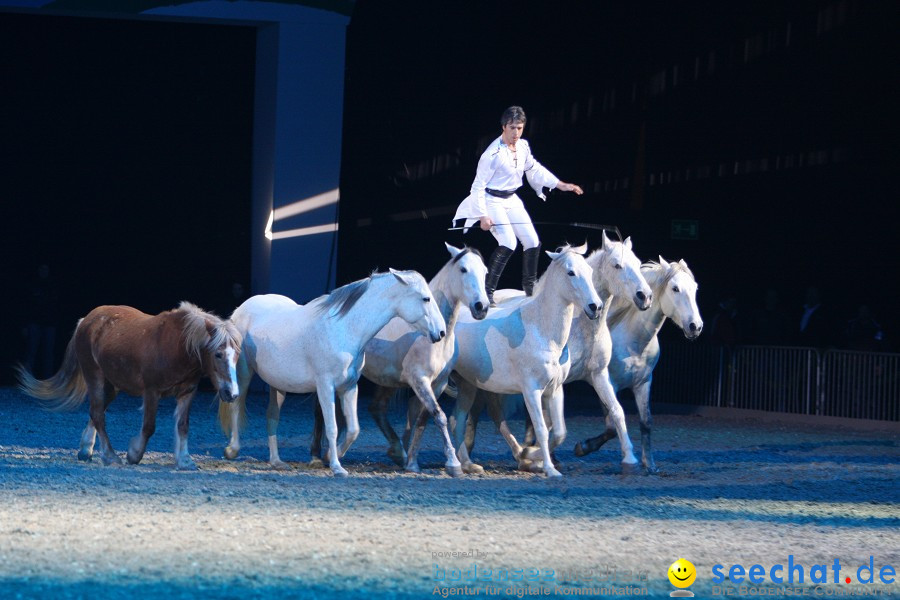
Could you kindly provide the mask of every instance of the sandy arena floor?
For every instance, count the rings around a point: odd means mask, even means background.
[[[487,468],[485,476],[447,477],[434,426],[429,426],[423,443],[421,475],[403,473],[386,457],[384,440],[362,404],[360,411],[362,434],[342,462],[351,475],[343,480],[307,467],[312,400],[295,395],[287,399],[281,422],[281,457],[296,468],[279,472],[268,467],[263,395],[249,399],[250,422],[238,461],[221,459],[225,438],[219,430],[211,395],[200,395],[192,408],[190,448],[200,470],[176,473],[173,466],[172,399],[162,402],[157,431],[140,466],[107,467],[75,460],[80,433],[87,420],[87,404],[73,413],[47,413],[16,391],[0,388],[0,598],[127,598],[147,594],[177,598],[427,598],[467,592],[477,597],[606,597],[617,594],[669,597],[668,566],[682,556],[694,564],[699,574],[691,589],[698,597],[763,595],[794,591],[816,597],[866,592],[885,597],[900,595],[900,585],[878,583],[879,570],[888,564],[900,572],[900,429],[897,425],[765,418],[742,412],[656,416],[654,438],[659,476],[620,475],[618,443],[582,459],[572,455],[573,443],[600,431],[602,421],[591,410],[568,416],[569,436],[558,456],[565,476],[561,482],[515,471],[505,443],[490,423],[483,422],[473,456]],[[108,427],[114,447],[122,454],[140,426],[139,398],[119,397],[108,412]],[[763,584],[713,583],[712,568],[762,564],[766,572]],[[775,586],[768,577],[770,567],[789,562],[804,566],[804,584]],[[877,583],[859,584],[857,569],[871,558]],[[826,564],[829,584],[809,585],[812,566]],[[638,455],[641,440],[635,415],[627,420]],[[851,584],[832,583],[834,559],[841,561],[840,580],[851,576]],[[400,408],[391,419],[401,423]]]

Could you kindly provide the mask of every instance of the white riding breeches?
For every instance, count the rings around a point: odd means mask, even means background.
[[[485,206],[487,214],[494,224],[490,231],[499,244],[514,250],[516,246],[516,237],[522,244],[524,250],[539,246],[539,238],[521,199],[515,194],[507,198],[502,198],[486,195],[485,200]]]

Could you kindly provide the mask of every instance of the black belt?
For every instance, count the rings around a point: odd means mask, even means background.
[[[515,194],[517,190],[495,190],[490,188],[486,188],[485,192],[490,195],[501,198],[507,198]]]

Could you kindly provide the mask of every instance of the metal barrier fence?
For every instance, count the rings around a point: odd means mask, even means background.
[[[654,373],[651,401],[683,404],[743,408],[767,411],[896,421],[900,420],[900,354],[829,350],[822,353],[811,347],[737,346],[731,349],[688,343],[681,340],[665,340],[659,363]]]
[[[836,416],[896,421],[900,419],[900,354],[894,354],[830,350],[825,353],[822,372],[820,402],[817,414]]]

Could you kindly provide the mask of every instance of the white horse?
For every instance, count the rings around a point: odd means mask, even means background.
[[[256,372],[272,388],[266,417],[271,465],[282,468],[288,466],[279,459],[277,440],[277,425],[285,393],[316,393],[324,415],[330,466],[335,475],[347,476],[339,461],[358,435],[357,400],[357,385],[364,358],[363,349],[368,341],[394,317],[400,317],[433,342],[439,342],[446,334],[446,324],[424,278],[414,271],[398,271],[391,269],[389,273],[374,274],[370,277],[344,286],[305,305],[298,305],[287,297],[272,294],[251,297],[235,310],[231,319],[243,336],[244,344],[239,367],[240,395],[231,406],[230,416],[220,403],[220,420],[227,433],[230,424],[231,441],[225,452],[226,458],[235,458],[240,450],[239,428],[245,420],[246,396],[252,374]],[[347,433],[339,453],[337,449],[337,427],[335,417],[335,392],[339,396],[347,423]]]
[[[489,304],[484,285],[487,270],[479,251],[468,248],[459,248],[445,244],[452,257],[428,284],[447,324],[446,337],[439,342],[432,344],[403,321],[395,318],[366,345],[362,375],[378,386],[368,409],[390,444],[388,455],[400,465],[413,472],[420,472],[416,458],[427,415],[431,415],[442,434],[448,472],[454,476],[463,474],[447,428],[447,419],[436,400],[445,388],[456,359],[457,351],[454,330],[461,309],[465,305],[474,320],[481,320],[487,315]],[[411,396],[407,432],[416,424],[411,441],[407,437],[408,455],[387,418],[388,403],[397,388],[411,387],[416,397]],[[316,425],[311,452],[315,461],[319,453],[321,412],[316,411]]]
[[[614,300],[618,300],[636,312],[644,311],[650,308],[653,294],[641,271],[641,263],[633,251],[630,237],[621,242],[609,240],[604,231],[601,247],[590,254],[586,259],[593,272],[593,283],[604,305],[599,319],[590,319],[583,315],[575,315],[567,344],[571,365],[565,382],[586,381],[594,388],[607,412],[607,421],[618,435],[621,444],[623,470],[631,470],[637,463],[627,431],[624,413],[610,381],[609,367],[613,352],[613,344],[607,321],[607,314]],[[489,412],[507,441],[521,470],[532,470],[541,466],[533,463],[538,448],[522,448],[507,426],[504,415],[505,409],[499,397],[487,396],[484,400],[488,405]],[[494,298],[503,306],[513,306],[525,300],[519,290],[502,290],[495,293]],[[477,415],[470,419],[466,434],[467,445],[473,442]]]
[[[599,317],[602,303],[592,283],[592,270],[582,255],[586,250],[586,245],[579,248],[565,247],[556,253],[548,252],[552,262],[538,282],[533,297],[514,308],[494,310],[487,319],[473,322],[461,317],[456,329],[459,355],[454,371],[458,390],[454,411],[456,440],[460,442],[465,431],[467,416],[474,402],[477,388],[500,394],[521,393],[535,426],[536,436],[541,449],[545,475],[553,477],[562,476],[551,462],[550,451],[564,440],[566,431],[563,416],[563,384],[571,364],[566,347],[576,307],[594,320]],[[461,444],[458,451],[465,472],[482,472],[483,468],[469,460],[466,446]],[[548,430],[542,412],[543,402],[547,404],[554,428],[552,441],[548,440]]]
[[[651,442],[652,418],[649,407],[652,374],[661,353],[657,335],[667,317],[679,326],[688,339],[695,340],[702,332],[703,322],[696,302],[697,282],[684,260],[670,263],[660,257],[659,263],[646,263],[641,269],[653,291],[653,303],[648,311],[640,312],[629,302],[618,299],[614,301],[608,317],[613,344],[613,356],[609,366],[612,386],[617,391],[630,388],[634,394],[640,418],[642,445],[642,464],[651,473],[658,471],[652,455]],[[575,456],[583,456],[596,450],[618,434],[607,417],[607,430],[599,436],[578,443],[575,447]]]

